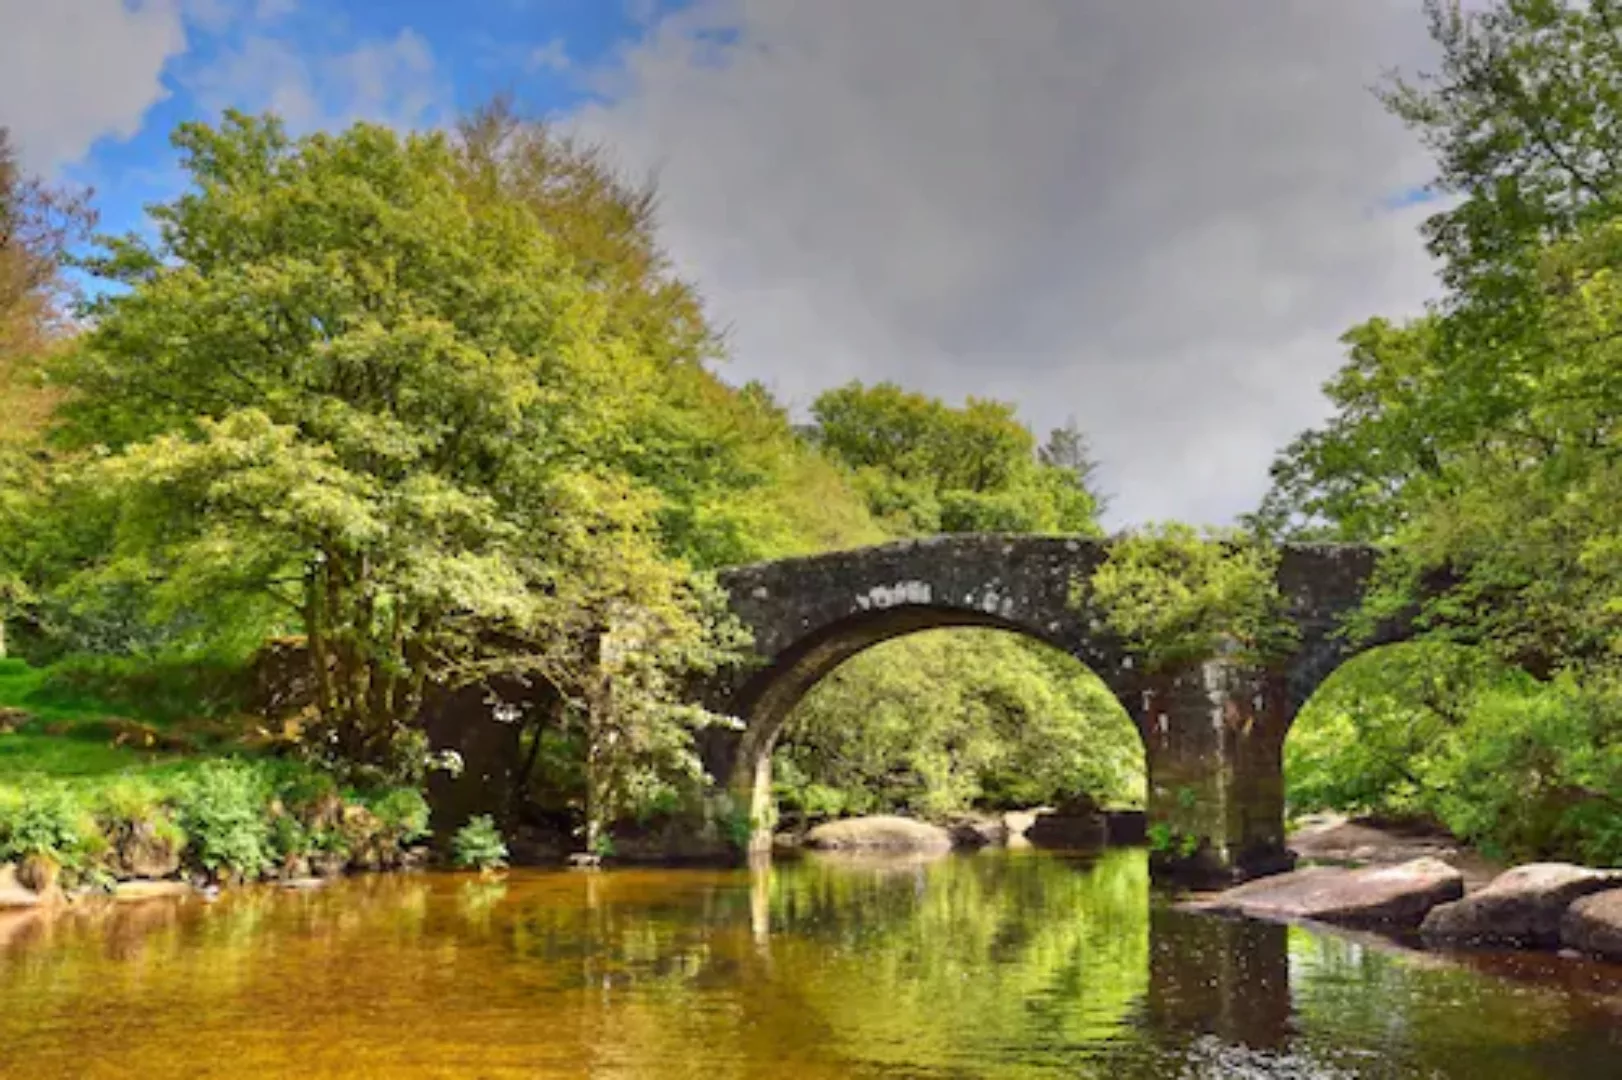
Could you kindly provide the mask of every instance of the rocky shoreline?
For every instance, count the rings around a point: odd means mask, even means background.
[[[111,882],[105,887],[82,886],[65,890],[57,881],[41,882],[31,874],[26,864],[0,862],[0,913],[48,910],[90,902],[137,903],[158,899],[193,897],[212,899],[222,891],[219,884],[196,877],[131,877]],[[318,865],[313,872],[298,876],[288,876],[252,883],[292,890],[317,889],[351,872],[398,872],[420,869],[427,864],[427,851],[413,852],[394,866],[352,869],[346,865]]]
[[[1508,948],[1557,951],[1622,962],[1622,871],[1595,869],[1567,863],[1532,863],[1508,869],[1478,888],[1467,891],[1464,873],[1433,855],[1399,863],[1359,867],[1313,866],[1248,882],[1217,894],[1196,897],[1177,905],[1182,911],[1290,922],[1315,923],[1413,936],[1430,949]]]

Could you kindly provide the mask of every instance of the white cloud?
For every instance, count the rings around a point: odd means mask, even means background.
[[[254,10],[254,18],[261,22],[270,22],[278,20],[292,14],[298,10],[298,0],[257,0]]]
[[[546,70],[555,71],[563,71],[570,68],[571,62],[564,41],[556,37],[546,43],[533,49],[528,54],[525,65],[528,71]]]
[[[341,53],[313,54],[280,37],[252,33],[238,46],[228,48],[183,80],[201,108],[211,114],[230,107],[251,111],[276,111],[294,131],[339,125],[363,119],[409,127],[430,118],[450,100],[450,90],[424,37],[407,28],[391,39],[367,41]]]
[[[131,5],[122,0],[0,0],[0,124],[9,127],[29,169],[47,173],[81,158],[95,141],[103,137],[128,138],[138,132],[147,109],[167,95],[160,76],[169,59],[183,51],[187,43],[180,6],[175,0],[149,0]]]
[[[1013,399],[1038,428],[1076,416],[1102,453],[1117,522],[1167,517],[1225,521],[1261,495],[1272,451],[1323,413],[1317,387],[1340,361],[1339,334],[1364,316],[1415,312],[1436,287],[1414,227],[1426,208],[1384,209],[1381,203],[1429,176],[1420,147],[1367,93],[1382,70],[1429,56],[1418,6],[1397,0],[1118,3],[1113,0],[817,0],[703,0],[656,23],[601,81],[609,102],[582,110],[578,125],[619,148],[631,169],[658,168],[669,246],[734,334],[729,379],[760,378],[801,407],[822,388],[853,378],[892,379],[958,400],[968,393]]]

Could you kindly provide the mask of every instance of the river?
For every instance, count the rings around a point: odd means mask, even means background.
[[[1151,893],[1143,851],[1117,849],[1092,858],[1000,851],[923,861],[808,858],[752,870],[515,871],[497,879],[439,873],[354,878],[314,892],[245,888],[215,900],[155,901],[51,918],[0,916],[0,1077],[52,1077],[905,1078],[1454,1077],[1475,1079],[1622,1076],[1622,969],[1549,957],[1471,954],[1458,962],[1366,939],[1179,913]]]

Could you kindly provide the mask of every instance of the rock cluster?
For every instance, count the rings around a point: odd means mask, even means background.
[[[1446,947],[1564,948],[1608,959],[1622,960],[1622,871],[1599,870],[1563,863],[1527,864],[1502,873],[1480,890],[1465,895],[1463,877],[1457,869],[1435,858],[1421,857],[1404,863],[1355,869],[1327,866],[1312,867],[1249,882],[1219,894],[1182,904],[1188,910],[1280,920],[1306,920],[1377,929],[1417,929],[1426,943]]]
[[[1558,947],[1561,943],[1561,924],[1568,907],[1583,897],[1622,886],[1622,874],[1561,863],[1540,863],[1520,866],[1501,874],[1483,889],[1454,902],[1438,906],[1426,916],[1420,930],[1426,940],[1442,944],[1503,945],[1518,947]]]

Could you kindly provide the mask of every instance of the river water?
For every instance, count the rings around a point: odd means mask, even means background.
[[[54,918],[0,916],[0,1077],[559,1077],[690,1078],[1357,1077],[1622,1077],[1622,969],[1557,958],[1476,954],[1455,961],[1364,939],[1179,913],[1151,895],[1144,852],[1118,849],[1090,859],[1035,852],[991,852],[925,861],[810,858],[752,870],[515,871],[499,879],[443,874],[356,878],[316,892],[245,889],[213,901],[158,901]]]

